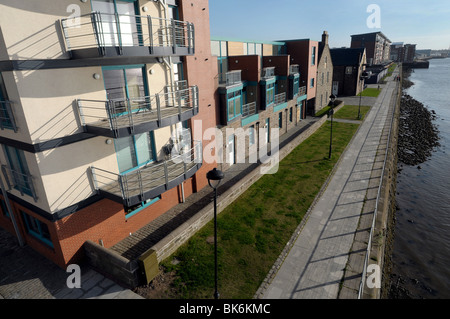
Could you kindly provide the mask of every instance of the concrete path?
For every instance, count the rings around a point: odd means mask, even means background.
[[[297,238],[292,240],[292,247],[276,273],[266,281],[260,290],[259,298],[270,299],[334,299],[338,297],[339,289],[361,215],[381,135],[384,127],[388,120],[391,98],[396,87],[396,82],[389,81],[385,86],[350,144],[346,150],[327,187],[315,205],[311,210]]]
[[[67,279],[71,274],[60,268],[52,262],[36,252],[28,246],[20,247],[14,237],[0,227],[0,299],[144,299],[132,291],[119,285],[85,265],[81,265],[80,288],[68,288],[67,283]]]

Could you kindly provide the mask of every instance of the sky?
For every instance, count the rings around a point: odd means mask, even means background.
[[[269,0],[209,0],[211,37],[220,37],[245,40],[270,41],[309,38],[320,42],[323,31],[328,31],[330,47],[350,47],[351,35],[381,31],[393,42],[400,42],[417,44],[417,49],[430,49],[437,50],[450,48],[450,0]]]

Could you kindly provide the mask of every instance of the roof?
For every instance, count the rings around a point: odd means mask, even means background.
[[[332,60],[334,66],[348,66],[359,65],[360,63],[361,56],[364,54],[365,48],[340,48],[336,49],[330,49]]]
[[[385,35],[380,31],[379,32],[375,32],[369,33],[359,34],[351,35],[352,39],[354,38],[365,37],[369,37],[369,38],[373,36],[374,38],[377,34],[379,35],[386,39],[388,42],[392,43],[392,41]]]

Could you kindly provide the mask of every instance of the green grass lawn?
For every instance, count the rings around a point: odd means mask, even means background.
[[[363,97],[378,97],[379,93],[380,95],[381,90],[379,90],[376,88],[367,88],[361,93],[356,96],[360,96],[360,94],[362,94]]]
[[[282,161],[276,174],[263,176],[218,216],[218,245],[219,287],[220,299],[251,299],[255,293],[289,240],[332,170],[346,146],[358,128],[358,125],[337,122],[333,124],[333,149],[331,161],[328,157],[330,132],[330,124],[328,121],[314,134],[295,149]],[[214,246],[212,242],[213,234],[213,222],[212,220],[162,264],[166,272],[175,271],[176,277],[174,282],[179,298],[212,299],[214,289]],[[180,262],[172,265],[173,256]]]
[[[341,119],[358,120],[358,112],[359,106],[357,105],[346,105],[339,110],[339,111],[334,114],[334,118]],[[363,120],[370,109],[370,106],[361,106],[361,120]]]
[[[331,106],[325,106],[325,107],[318,111],[315,115],[315,117],[322,117],[324,115],[328,113],[328,112],[331,108]]]

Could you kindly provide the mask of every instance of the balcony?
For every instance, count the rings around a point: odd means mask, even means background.
[[[257,110],[256,109],[256,102],[253,102],[246,104],[242,106],[242,117],[246,117],[249,116],[256,114]]]
[[[239,84],[242,83],[241,74],[241,70],[234,70],[236,71],[231,71],[224,73],[220,73],[219,76],[219,85],[231,86],[235,84]]]
[[[149,96],[131,99],[112,100],[106,101],[78,99],[77,102],[81,124],[86,132],[102,136],[116,138],[148,132],[163,127],[169,126],[186,120],[198,114],[199,107],[198,90],[197,85],[186,89],[172,89],[168,87],[168,92]]]
[[[0,127],[2,130],[6,129],[10,129],[15,131],[13,132],[17,132],[17,128],[16,123],[13,112],[12,111],[11,102],[9,101],[0,101]]]
[[[2,165],[1,168],[7,184],[9,190],[15,189],[19,191],[22,197],[25,194],[31,196],[36,201],[38,200],[34,185],[33,180],[34,179],[32,175],[28,173],[26,174],[16,171],[5,165]]]
[[[296,65],[290,65],[289,74],[292,75],[298,74],[300,73],[300,69],[298,64],[294,64]]]
[[[306,87],[307,86],[304,86],[299,88],[299,94],[298,92],[299,97],[300,97],[307,94]]]
[[[286,102],[286,93],[284,93],[286,92],[275,95],[274,100],[275,107],[277,105],[278,105],[282,104]]]
[[[141,203],[147,200],[152,199],[180,184],[194,175],[200,168],[202,164],[202,142],[193,142],[193,149],[175,151],[175,148],[172,149],[172,155],[170,159],[155,163],[151,163],[125,174],[118,174],[98,168],[91,167],[92,176],[96,190],[106,197],[121,203],[128,207]]]
[[[143,16],[127,15],[94,12],[79,17],[79,23],[75,24],[71,18],[60,20],[61,26],[67,49],[73,59],[126,56],[126,57],[163,56],[182,56],[194,54],[194,27],[192,23],[170,19],[155,18],[150,16]]]
[[[262,73],[262,80],[267,80],[272,78],[275,77],[275,67],[265,67],[267,68],[263,68]]]

